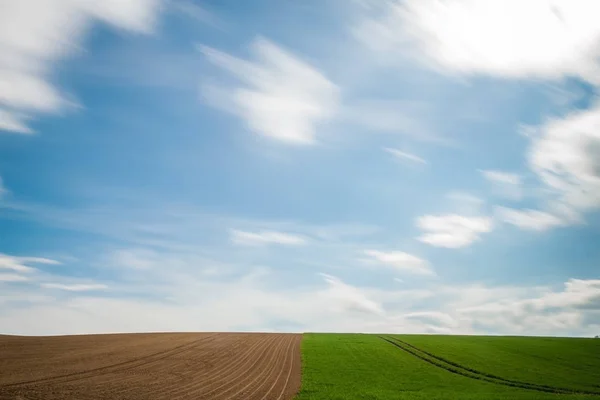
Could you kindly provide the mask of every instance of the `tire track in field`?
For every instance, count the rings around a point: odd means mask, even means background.
[[[246,380],[251,378],[255,375],[253,373],[260,369],[261,365],[265,359],[271,359],[276,352],[278,347],[272,346],[277,343],[277,337],[273,337],[272,340],[260,347],[244,364],[240,365],[234,370],[227,370],[228,374],[224,374],[216,378],[218,385],[215,387],[211,387],[209,391],[200,393],[200,399],[224,398],[228,398],[230,397],[224,394],[236,387],[239,384],[243,384]]]
[[[230,398],[226,393],[238,384],[232,385],[228,388],[226,386],[233,381],[234,382],[243,383],[254,377],[254,372],[258,370],[259,372],[262,365],[262,361],[267,358],[271,359],[275,356],[278,349],[278,335],[273,335],[272,340],[267,344],[256,351],[254,357],[250,357],[248,361],[238,368],[232,373],[225,377],[220,377],[221,384],[217,387],[206,393],[202,393],[202,398],[210,398],[217,397]],[[250,366],[249,364],[254,358],[254,363],[253,361]],[[215,393],[222,391],[218,395]]]
[[[264,372],[265,378],[261,381],[258,380],[262,377],[262,375],[255,377],[252,382],[253,385],[258,384],[246,395],[243,390],[241,390],[234,394],[230,399],[236,399],[257,398],[265,390],[265,386],[272,382],[263,398],[264,399],[280,381],[281,374],[285,370],[290,348],[294,341],[294,337],[290,337],[287,341],[287,335],[281,335],[278,351],[275,357],[266,368]],[[279,361],[283,358],[283,363]],[[279,373],[276,372],[279,368]]]
[[[301,349],[302,335],[297,335],[299,336],[294,336],[294,344],[291,350],[292,354],[291,360],[288,372],[283,389],[282,390],[276,400],[280,400],[285,397],[287,391],[290,398],[296,395],[300,388],[301,384]],[[292,386],[293,382],[292,380],[295,368],[298,375],[298,382]],[[262,398],[264,400],[266,396]]]
[[[74,372],[66,374],[49,377],[11,383],[3,385],[0,385],[0,389],[32,385],[51,383],[67,383],[110,373],[119,372],[129,369],[136,368],[155,361],[164,359],[188,350],[195,347],[205,340],[215,337],[218,334],[213,334],[166,350],[153,353],[148,355],[117,363],[81,371]]]
[[[521,381],[505,378],[489,373],[480,371],[467,366],[465,366],[429,352],[402,340],[396,337],[391,338],[398,343],[400,343],[426,355],[442,362],[467,371],[471,373],[484,376],[493,379],[503,381],[509,383],[534,387],[543,389],[554,390],[569,392],[578,391],[578,389],[571,389],[541,384],[532,383]],[[596,393],[596,392],[591,391],[584,394],[595,394],[600,395],[600,392]]]
[[[290,354],[290,350],[293,349],[294,337],[290,337],[286,344],[282,339],[282,347],[283,351],[280,357],[283,356],[283,363],[278,363],[279,359],[272,365],[269,371],[269,376],[277,371],[279,365],[279,371],[276,376],[272,381],[272,384],[268,388],[266,392],[261,398],[262,400],[268,397],[276,388],[278,384],[280,384],[283,373],[287,370],[287,365]],[[265,380],[252,394],[260,392],[264,385],[269,383],[269,380]],[[285,388],[288,382],[283,382],[283,391]]]
[[[269,356],[262,359],[262,361],[254,368],[250,371],[258,373],[245,374],[243,379],[240,383],[244,384],[242,387],[237,389],[234,393],[225,395],[227,393],[238,385],[233,386],[220,393],[220,398],[234,399],[239,396],[243,399],[252,398],[252,395],[259,390],[264,382],[268,382],[269,378],[277,367],[279,358],[285,355],[286,347],[286,339],[284,335],[279,335],[275,343],[269,350]],[[257,382],[264,377],[263,382]],[[258,386],[254,387],[253,386],[258,384]]]
[[[600,395],[600,392],[589,391],[578,389],[572,389],[540,384],[532,383],[504,378],[493,374],[480,371],[460,364],[428,352],[398,338],[393,337],[392,340],[407,346],[417,351],[425,354],[444,363],[446,363],[474,374],[481,375],[493,379],[503,381],[508,383],[550,390],[555,391],[559,391],[582,394],[595,395]]]
[[[219,354],[219,356],[227,361],[219,365],[219,358],[216,359],[217,368],[211,370],[199,371],[193,375],[189,376],[190,382],[180,386],[174,391],[166,388],[158,394],[175,398],[187,395],[191,393],[201,395],[203,390],[219,383],[222,376],[228,376],[232,370],[236,371],[240,365],[242,365],[252,359],[256,352],[261,351],[262,347],[268,345],[273,338],[266,336],[261,336],[249,346],[242,346],[246,339],[247,341],[247,336],[241,336],[242,343],[239,357]]]
[[[270,336],[260,336],[252,345],[247,348],[243,349],[243,356],[234,358],[232,362],[226,363],[215,370],[211,371],[206,371],[192,376],[192,381],[174,390],[166,390],[160,394],[172,399],[184,398],[188,396],[195,396],[202,399],[205,395],[204,389],[212,390],[214,386],[220,384],[224,385],[232,383],[228,379],[244,369],[252,360],[256,356],[260,356],[276,338]]]
[[[298,345],[299,347],[300,341],[294,334],[291,339],[290,343],[287,348],[286,351],[284,363],[284,367],[280,371],[275,381],[271,386],[267,392],[260,400],[264,400],[268,398],[271,392],[275,389],[281,378],[285,370],[285,366],[287,363],[288,359],[290,359],[289,367],[287,368],[287,372],[285,380],[283,381],[283,385],[276,400],[280,400],[285,394],[286,390],[291,389],[289,386],[292,373],[294,369],[296,357],[299,352]]]
[[[444,359],[422,350],[399,339],[392,337],[378,336],[383,340],[404,351],[430,364],[443,369],[449,372],[470,378],[505,386],[524,389],[541,392],[561,394],[573,394],[600,395],[599,392],[588,391],[576,389],[569,389],[529,383],[520,381],[510,380],[481,372]]]

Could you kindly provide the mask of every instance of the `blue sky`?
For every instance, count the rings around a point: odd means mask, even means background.
[[[341,0],[291,2],[261,1],[121,0],[101,3],[27,0],[0,5],[0,333],[53,334],[98,332],[236,330],[398,332],[563,335],[588,336],[600,333],[600,130],[600,104],[596,96],[600,78],[600,29],[594,19],[598,7],[593,1]]]

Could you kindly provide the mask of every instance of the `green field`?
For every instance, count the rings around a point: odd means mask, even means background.
[[[305,334],[302,346],[302,388],[296,399],[470,399],[600,399],[600,340],[581,339],[502,337],[399,335],[330,334]]]

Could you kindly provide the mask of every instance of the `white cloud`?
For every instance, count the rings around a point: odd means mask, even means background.
[[[521,178],[518,174],[501,171],[495,170],[480,170],[481,174],[489,181],[495,183],[514,185],[521,185]]]
[[[209,47],[201,46],[200,49],[209,61],[229,72],[246,85],[242,87],[233,87],[225,91],[214,89],[206,94],[210,97],[221,95],[221,99],[209,99],[243,118],[252,131],[270,138],[293,144],[311,144],[315,142],[317,125],[331,118],[335,113],[338,106],[338,88],[315,68],[266,39],[258,38],[252,43],[252,49],[259,60],[252,62],[243,60]]]
[[[594,324],[597,328],[600,318],[600,280],[593,280],[569,279],[564,285],[564,290],[555,290],[548,288],[540,288],[536,290],[537,294],[533,296],[524,289],[520,295],[516,294],[488,299],[479,303],[472,302],[469,306],[456,307],[457,314],[470,323],[475,323],[499,334],[552,335],[586,335],[597,334],[594,330]]]
[[[297,246],[306,244],[307,240],[305,237],[298,235],[283,232],[271,231],[265,231],[251,232],[234,229],[230,231],[231,241],[235,244],[252,246],[272,244],[287,245]]]
[[[223,23],[211,12],[195,3],[191,1],[179,0],[171,2],[171,7],[176,11],[196,21],[216,27],[222,27]]]
[[[327,290],[326,297],[330,298],[334,303],[344,311],[358,311],[362,313],[381,315],[385,314],[385,313],[381,305],[371,299],[369,299],[365,293],[359,289],[345,283],[339,279],[333,276],[325,274],[321,274],[329,286]]]
[[[444,328],[453,327],[457,327],[457,322],[455,318],[448,314],[443,312],[435,311],[422,311],[420,312],[414,312],[408,313],[403,315],[404,318],[414,319],[426,322],[434,326],[439,326]]]
[[[97,2],[81,0],[49,0],[40,2],[36,0],[21,0],[0,2],[0,130],[30,134],[31,130],[25,123],[25,117],[33,113],[50,113],[58,111],[70,103],[50,81],[51,72],[54,64],[69,54],[79,49],[85,35],[94,21],[102,21],[119,28],[146,33],[152,29],[161,0],[113,0]]]
[[[563,118],[550,120],[538,128],[536,133],[532,134],[531,148],[528,156],[531,169],[535,172],[543,184],[553,193],[556,200],[560,203],[576,212],[581,212],[600,207],[600,129],[600,103],[587,110],[576,111]]]
[[[472,217],[455,214],[449,214],[445,215],[428,215],[417,218],[417,226],[426,233],[418,237],[418,240],[436,247],[459,248],[468,246],[479,239],[481,234],[489,232],[493,229],[493,224],[491,219],[487,217]]]
[[[72,284],[50,283],[42,283],[40,286],[44,288],[51,289],[55,289],[74,292],[91,291],[104,290],[108,288],[108,286],[103,284]]]
[[[322,275],[323,280],[315,286],[280,289],[266,287],[264,283],[270,272],[251,270],[234,279],[224,282],[205,277],[200,279],[194,272],[198,265],[187,265],[187,272],[174,279],[171,272],[161,267],[169,263],[167,258],[152,272],[167,278],[147,283],[136,281],[134,293],[145,295],[151,289],[152,299],[129,296],[125,298],[110,298],[83,296],[76,291],[56,299],[47,296],[44,301],[35,301],[34,291],[28,292],[23,287],[16,291],[3,293],[0,303],[0,326],[6,327],[5,333],[28,334],[63,334],[68,333],[166,331],[216,331],[263,330],[267,326],[270,330],[303,332],[307,330],[328,332],[341,330],[350,332],[381,331],[378,327],[386,322],[385,311],[380,303],[370,298],[366,290],[351,285],[331,275]],[[274,321],[286,321],[284,328],[272,325]],[[18,302],[22,305],[18,308],[11,307],[11,302]]]
[[[10,270],[15,272],[26,273],[30,273],[36,271],[36,269],[27,265],[28,264],[43,264],[56,265],[60,262],[51,259],[35,257],[22,257],[12,256],[5,254],[0,253],[0,269],[5,269]]]
[[[587,309],[600,311],[600,280],[569,279],[564,285],[564,290],[559,292],[550,292],[545,294],[539,298],[528,300],[525,304],[531,305],[535,311],[544,311],[553,310],[557,308],[564,308]]]
[[[501,196],[511,199],[517,200],[521,199],[523,195],[522,184],[522,179],[520,175],[513,173],[495,170],[480,170],[480,172],[485,179],[492,184],[496,193]]]
[[[543,203],[540,210],[527,209],[519,210],[501,207],[496,208],[499,218],[523,229],[536,230],[545,230],[555,227],[581,223],[584,213],[600,208],[600,133],[597,128],[600,124],[600,102],[588,109],[575,111],[561,118],[553,118],[537,127],[528,126],[526,132],[531,141],[528,157],[529,168],[535,173],[542,185],[541,189]]]
[[[42,287],[4,282],[0,299],[0,326],[6,327],[4,333],[23,334],[49,334],[158,331],[228,331],[251,330],[344,332],[441,333],[589,335],[593,333],[600,306],[600,281],[571,279],[562,288],[471,285],[446,286],[434,281],[422,288],[406,290],[397,286],[387,289],[354,285],[335,276],[321,274],[323,279],[313,283],[297,282],[283,286],[276,271],[244,267],[226,279],[206,275],[199,272],[215,263],[181,254],[155,252],[155,262],[145,270],[119,269],[113,271],[122,279],[108,298],[98,286],[96,293],[82,293],[86,285],[98,285],[90,282],[70,282]],[[57,297],[55,290],[66,290]],[[126,297],[114,297],[119,293],[125,293]]]
[[[32,292],[4,292],[0,304],[0,325],[10,329],[4,333],[25,334],[50,334],[112,332],[265,330],[286,331],[425,333],[555,335],[588,336],[594,334],[600,305],[600,285],[597,280],[568,280],[563,290],[539,287],[437,286],[430,289],[425,298],[419,291],[369,289],[353,286],[335,277],[323,274],[325,285],[307,288],[289,288],[284,291],[265,288],[261,283],[263,276],[247,276],[237,281],[222,283],[194,280],[191,275],[172,287],[168,301],[120,298],[83,297],[74,291],[68,299],[57,299]],[[284,326],[273,327],[272,320],[287,322]],[[18,308],[10,308],[11,302],[18,302],[23,305]]]
[[[422,158],[413,154],[405,152],[402,151],[394,148],[389,148],[388,147],[384,148],[384,152],[385,151],[392,155],[396,158],[402,160],[408,160],[412,162],[423,164],[427,164],[427,162]]]
[[[496,207],[496,215],[500,220],[526,230],[543,231],[558,226],[565,225],[565,221],[556,215],[551,214],[543,211],[530,209],[515,209],[503,207]]]
[[[0,109],[0,131],[8,131],[16,133],[29,134],[34,132],[25,124],[25,121],[15,113],[12,113],[2,109]]]
[[[0,273],[0,282],[23,282],[28,280],[30,279],[26,276],[21,275],[12,273]]]
[[[434,275],[435,273],[431,269],[427,261],[416,256],[400,251],[391,251],[387,252],[375,250],[365,250],[363,254],[368,257],[367,262],[374,263],[390,267],[397,271],[426,275]]]
[[[486,74],[514,78],[531,78],[557,79],[567,76],[575,76],[595,83],[599,83],[600,27],[594,17],[600,10],[600,3],[584,0],[532,0],[523,2],[518,0],[448,0],[444,1],[422,0],[389,0],[381,9],[380,15],[367,17],[355,30],[359,38],[373,49],[388,53],[396,51],[404,53],[414,50],[428,63],[452,71],[471,74]]]

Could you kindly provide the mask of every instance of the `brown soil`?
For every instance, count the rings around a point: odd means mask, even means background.
[[[130,334],[35,337],[0,336],[0,400],[117,399],[204,399],[275,400],[291,399],[300,387],[300,344],[302,336],[297,334],[227,333],[158,333],[154,334]]]

